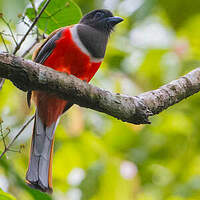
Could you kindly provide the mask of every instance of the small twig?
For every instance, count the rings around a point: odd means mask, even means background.
[[[34,43],[23,53],[21,57],[23,57],[24,58],[34,47],[38,42],[38,39],[36,39]]]
[[[0,78],[0,90],[1,90],[5,81],[5,79],[4,78]]]
[[[20,150],[8,149],[7,151],[18,153],[22,153],[21,152]]]
[[[5,42],[5,40],[1,32],[0,34],[1,38],[7,53],[9,52],[8,48]]]
[[[7,26],[9,30],[16,45],[18,45],[18,44],[13,33],[9,23],[2,17],[1,19],[3,20],[3,21]]]
[[[23,22],[29,29],[30,25],[31,24],[27,24],[29,23],[25,21],[25,17],[24,16],[21,20],[21,22]]]
[[[10,132],[9,132],[4,135],[2,135],[2,141],[3,139],[3,138],[7,138],[7,136],[8,136]]]
[[[35,115],[31,117],[24,125],[13,139],[8,146],[5,146],[4,150],[0,155],[0,160],[2,158],[4,154],[8,151],[10,151],[10,148],[19,136],[30,123],[33,119],[34,119]]]
[[[0,125],[0,131],[3,143],[5,148],[6,148],[6,144],[5,137],[3,134],[2,122]]]
[[[12,35],[8,33],[3,32],[5,31],[0,31],[0,35],[1,34],[5,36],[12,37]],[[21,33],[17,33],[16,36],[23,36],[25,35]],[[31,33],[28,35],[36,35],[36,33]]]
[[[35,25],[39,19],[46,8],[50,2],[52,0],[47,0],[44,5],[39,14],[37,15],[32,24],[24,36],[19,43],[15,48],[13,54],[15,55],[20,48],[22,44],[25,40],[28,35]]]
[[[33,8],[34,9],[35,17],[37,16],[37,10],[35,5],[33,1],[32,0],[28,0],[30,1]],[[36,32],[37,36],[36,40],[39,41],[39,37],[42,35],[39,33],[38,27],[36,27]]]
[[[34,2],[31,0],[29,0],[34,10],[35,16],[37,16],[37,12]]]
[[[5,36],[12,37],[12,35],[7,33],[4,33],[4,31],[1,31],[0,34]]]

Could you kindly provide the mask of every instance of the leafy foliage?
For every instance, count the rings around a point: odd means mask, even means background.
[[[71,0],[67,0],[65,1],[61,0],[57,0],[55,1],[51,1],[48,6],[45,10],[40,19],[38,23],[38,25],[39,29],[43,31],[48,34],[49,34],[53,31],[61,27],[63,27],[69,25],[78,23],[82,15],[81,12],[80,8]],[[33,21],[35,17],[35,12],[34,8],[28,8],[26,11],[26,15]],[[46,2],[45,1],[43,1],[40,5],[38,10],[38,14]]]

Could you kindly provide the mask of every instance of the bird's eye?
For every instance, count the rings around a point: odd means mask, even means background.
[[[95,16],[95,20],[96,19],[100,18],[105,14],[101,12],[96,12],[94,18]]]

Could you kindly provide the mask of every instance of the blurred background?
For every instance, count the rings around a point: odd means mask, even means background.
[[[1,199],[40,200],[51,199],[60,200],[200,200],[200,125],[199,121],[200,95],[196,94],[156,116],[151,117],[152,125],[136,125],[124,123],[104,114],[91,110],[74,106],[67,113],[63,115],[56,131],[55,147],[53,163],[53,178],[54,194],[50,196],[29,188],[25,184],[25,175],[28,164],[29,149],[33,123],[23,132],[12,147],[15,151],[19,149],[21,153],[9,152],[0,161],[0,195],[6,195]],[[93,9],[100,8],[110,9],[114,14],[124,18],[124,22],[117,26],[110,38],[104,62],[91,83],[101,88],[111,91],[131,95],[136,95],[146,91],[155,89],[185,74],[200,65],[200,0],[173,0],[73,0],[84,14]],[[1,134],[5,134],[11,129],[6,141],[10,141],[23,125],[34,113],[34,105],[29,109],[26,102],[26,94],[14,87],[10,81],[6,81],[0,93],[0,100]],[[25,8],[31,8],[31,3],[38,6],[41,1],[15,0],[0,0],[0,11],[10,26],[18,42],[31,23],[27,17],[23,17]],[[9,52],[13,52],[15,45],[8,27],[2,19],[0,19],[0,31],[1,35],[0,42],[0,51],[6,51],[3,39]],[[21,56],[35,40],[36,36],[33,30],[17,54]],[[4,146],[1,139],[0,144],[0,151],[4,150]],[[41,34],[49,32],[39,27]],[[25,58],[31,59],[32,50]],[[79,13],[76,20],[80,18]],[[67,1],[62,0],[63,4]]]

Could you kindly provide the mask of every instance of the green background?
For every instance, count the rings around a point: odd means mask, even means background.
[[[200,200],[200,194],[200,95],[196,94],[156,116],[151,117],[152,125],[135,125],[124,123],[104,114],[75,106],[63,115],[56,131],[55,150],[53,165],[53,178],[54,194],[50,196],[29,188],[25,184],[25,174],[27,169],[32,125],[28,127],[18,139],[12,149],[17,150],[21,149],[21,153],[9,152],[0,161],[0,186],[4,191],[0,191],[0,199],[41,200],[49,199],[62,200],[177,200]],[[91,0],[57,1],[53,0],[38,23],[39,34],[48,33],[61,26],[77,23],[81,16],[81,9],[83,14],[93,9],[100,8],[110,8],[115,14],[124,18],[124,22],[118,25],[110,38],[104,62],[91,83],[99,87],[115,92],[131,95],[136,95],[146,91],[155,89],[166,83],[183,75],[199,66],[200,62],[200,0],[191,1],[185,0],[131,0],[107,0],[103,1],[97,0]],[[0,93],[0,115],[3,121],[1,125],[3,134],[7,133],[7,126],[10,130],[10,134],[6,139],[7,144],[22,126],[34,113],[34,105],[29,109],[26,103],[26,94],[13,86],[11,82],[7,81]],[[22,20],[23,14],[27,14],[32,21],[35,14],[28,0],[0,0],[0,11],[11,26],[18,42],[23,31]],[[11,53],[15,46],[11,37],[4,34],[9,32],[7,27],[0,18],[0,32],[4,32],[3,36]],[[18,53],[19,57],[28,48],[35,35],[33,31]],[[4,46],[0,37],[0,50],[5,51]],[[0,151],[3,151],[3,143],[1,139],[0,144]],[[30,59],[31,55],[25,57]],[[28,4],[29,9],[25,9]]]

